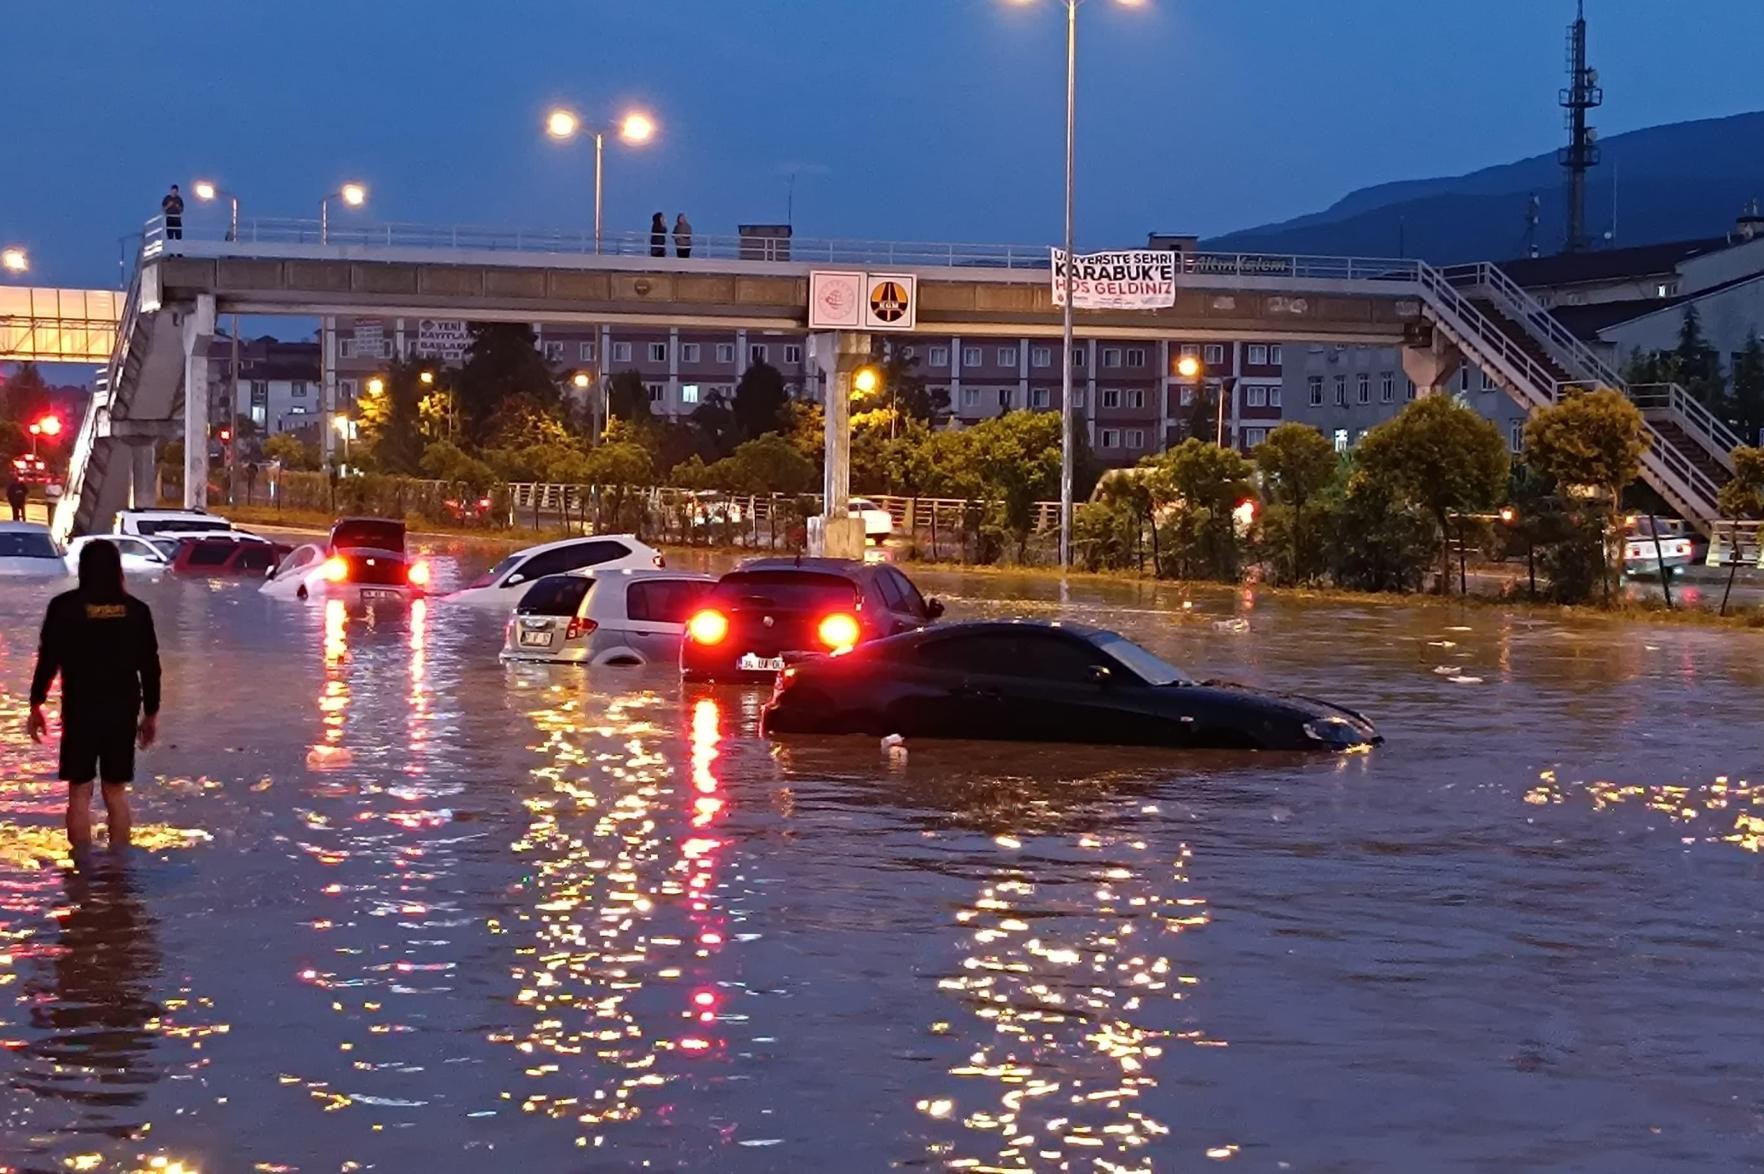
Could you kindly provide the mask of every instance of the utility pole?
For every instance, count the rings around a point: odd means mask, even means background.
[[[1600,152],[1596,145],[1596,131],[1587,124],[1587,112],[1603,104],[1603,93],[1598,84],[1598,72],[1587,67],[1586,28],[1583,0],[1577,0],[1577,18],[1568,28],[1567,66],[1570,85],[1559,92],[1559,103],[1566,111],[1565,119],[1569,133],[1569,145],[1558,152],[1558,161],[1568,173],[1566,237],[1563,250],[1568,253],[1582,252],[1587,244],[1585,226],[1586,172],[1599,162]]]

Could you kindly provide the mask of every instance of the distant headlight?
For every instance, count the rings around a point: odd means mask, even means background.
[[[1305,724],[1303,728],[1307,736],[1321,744],[1339,747],[1349,747],[1367,743],[1371,739],[1354,723],[1341,717],[1325,717]]]

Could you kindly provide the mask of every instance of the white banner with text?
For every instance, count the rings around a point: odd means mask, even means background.
[[[1072,259],[1070,278],[1074,309],[1154,309],[1174,306],[1179,253],[1167,250],[1130,250],[1076,255]],[[1051,249],[1053,303],[1057,308],[1066,305],[1067,255],[1062,249]]]

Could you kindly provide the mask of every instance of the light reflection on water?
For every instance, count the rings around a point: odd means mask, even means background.
[[[1162,756],[1084,748],[914,744],[892,757],[867,740],[765,744],[755,736],[761,693],[680,687],[666,669],[591,673],[497,664],[500,620],[431,603],[395,617],[272,603],[231,585],[169,583],[142,589],[158,614],[169,672],[164,748],[144,756],[134,858],[81,874],[65,864],[52,755],[22,739],[23,693],[42,592],[0,593],[0,1016],[0,1164],[46,1169],[455,1168],[460,1166],[720,1168],[1189,1169],[1209,1159],[1269,1168],[1559,1165],[1709,1168],[1752,1154],[1764,1117],[1755,1011],[1759,808],[1761,641],[1749,633],[1570,625],[1496,612],[1310,604],[1169,585],[1074,586],[951,575],[927,582],[962,614],[1067,614],[1123,630],[1193,670],[1335,697],[1373,714],[1392,741],[1375,754],[1335,760]]]

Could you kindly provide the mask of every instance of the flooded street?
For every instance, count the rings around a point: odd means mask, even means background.
[[[432,602],[378,623],[263,597],[239,583],[137,584],[156,612],[167,672],[161,746],[141,757],[133,857],[83,875],[64,866],[53,752],[24,738],[26,692],[45,588],[0,587],[0,1067],[0,1167],[24,1170],[885,1170],[1393,1169],[1707,1170],[1764,1162],[1764,868],[1764,634],[1537,619],[1484,607],[1324,604],[1173,585],[1084,585],[956,574],[918,577],[953,615],[1059,615],[1119,629],[1190,672],[1313,693],[1365,711],[1388,739],[1372,754],[1308,758],[919,741],[892,762],[871,738],[766,744],[755,733],[762,692],[681,687],[672,671],[500,666],[501,617]],[[442,588],[466,572],[441,558]]]

